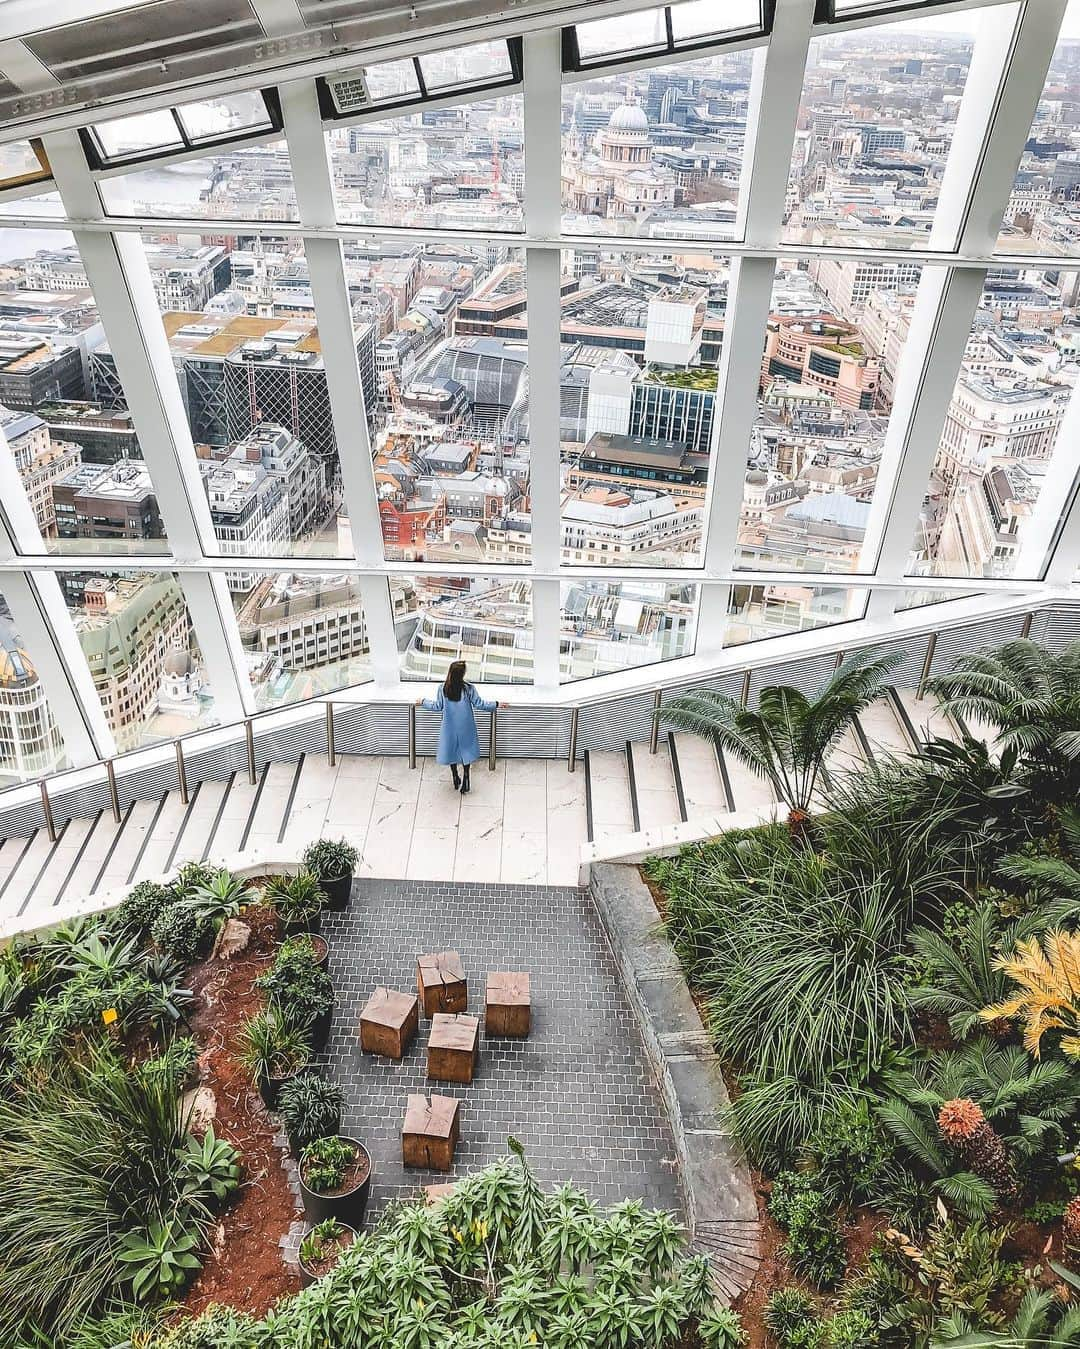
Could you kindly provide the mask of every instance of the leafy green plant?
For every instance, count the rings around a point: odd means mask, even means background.
[[[783,1172],[775,1180],[769,1203],[770,1214],[788,1231],[784,1249],[794,1272],[811,1280],[818,1287],[824,1289],[835,1287],[843,1275],[846,1264],[846,1250],[827,1196],[817,1188],[812,1177],[794,1172]]]
[[[698,1335],[706,1349],[739,1349],[747,1343],[748,1337],[736,1312],[726,1307],[716,1307],[702,1315],[698,1323]]]
[[[191,1133],[185,1137],[181,1153],[181,1160],[185,1181],[185,1193],[190,1196],[211,1198],[218,1203],[223,1203],[239,1184],[241,1172],[238,1153],[235,1147],[226,1140],[217,1138],[211,1125],[201,1140]]]
[[[118,933],[132,938],[142,943],[148,939],[152,922],[170,903],[175,902],[176,896],[171,887],[144,880],[133,887],[109,919],[110,926],[116,929]]]
[[[891,1159],[893,1151],[865,1097],[852,1100],[840,1099],[835,1108],[824,1115],[817,1130],[806,1142],[805,1157],[813,1172],[815,1185],[832,1203],[864,1201]]]
[[[337,1133],[344,1104],[344,1094],[339,1086],[314,1073],[309,1073],[296,1076],[284,1084],[279,1094],[277,1109],[292,1144],[301,1150],[316,1140]]]
[[[263,887],[263,900],[274,907],[283,923],[292,924],[311,921],[326,907],[327,898],[317,878],[309,870],[302,870],[291,876],[270,876]]]
[[[864,650],[850,655],[813,700],[791,686],[767,686],[760,691],[757,709],[742,706],[741,701],[714,690],[699,689],[666,702],[660,714],[666,724],[716,740],[720,747],[767,781],[790,808],[789,823],[794,830],[800,830],[811,807],[826,756],[862,710],[882,694],[886,676],[900,662],[900,654],[878,656]]]
[[[298,1021],[277,1008],[269,1007],[255,1014],[242,1027],[238,1037],[239,1058],[257,1080],[264,1082],[281,1079],[299,1070],[309,1061],[311,1054],[308,1025]]]
[[[771,1335],[775,1337],[781,1349],[818,1349],[821,1343],[822,1325],[815,1306],[810,1298],[795,1288],[779,1289],[771,1295],[766,1305],[765,1324]]]
[[[124,1235],[116,1258],[128,1269],[134,1297],[141,1301],[156,1301],[174,1296],[202,1265],[197,1253],[198,1235],[172,1222],[154,1222],[147,1227]]]
[[[187,897],[182,902],[190,906],[202,919],[215,923],[235,917],[248,900],[249,888],[248,882],[223,868],[214,873],[210,879],[192,884]]]
[[[344,1184],[348,1170],[356,1158],[356,1148],[352,1143],[339,1137],[321,1137],[307,1145],[301,1154],[300,1167],[304,1183],[315,1193],[328,1193],[340,1189]]]
[[[213,923],[185,902],[175,902],[158,914],[151,924],[151,937],[155,945],[166,955],[186,965],[190,965],[205,956],[213,939]]]
[[[356,848],[343,839],[339,840],[322,839],[313,842],[306,847],[302,856],[303,866],[321,881],[337,879],[349,873],[354,872],[359,860],[359,854]]]
[[[255,987],[265,994],[269,1006],[300,1023],[310,1023],[328,1014],[334,1006],[334,988],[330,975],[316,965],[313,959],[294,951],[286,955],[279,953],[271,969],[255,981]]]

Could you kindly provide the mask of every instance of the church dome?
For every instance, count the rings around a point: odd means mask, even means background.
[[[163,670],[166,674],[178,677],[186,677],[190,672],[191,665],[188,653],[178,647],[167,654],[163,663]]]
[[[747,484],[758,486],[766,485],[768,480],[766,473],[759,470],[752,470],[746,474],[746,480]]]
[[[624,104],[616,109],[612,114],[608,124],[608,130],[641,133],[647,133],[649,128],[648,120],[645,112],[640,106],[632,104]]]

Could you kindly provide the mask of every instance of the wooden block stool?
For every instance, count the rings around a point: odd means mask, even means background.
[[[467,1006],[467,983],[460,955],[454,951],[440,952],[417,957],[417,985],[420,1002],[425,1017],[430,1019],[437,1013],[465,1013]]]
[[[419,1094],[410,1094],[402,1132],[402,1148],[403,1166],[447,1172],[451,1169],[459,1136],[460,1110],[458,1100],[434,1094],[429,1099]]]
[[[378,986],[361,1012],[359,1029],[361,1050],[399,1060],[403,1057],[418,1029],[419,1017],[419,1005],[416,995]]]
[[[485,1034],[489,1036],[528,1037],[531,1025],[530,975],[526,972],[488,972],[486,991]]]
[[[437,1013],[433,1017],[428,1046],[427,1077],[434,1080],[468,1084],[472,1082],[477,1067],[479,1022],[477,1017],[460,1014],[456,1015]]]

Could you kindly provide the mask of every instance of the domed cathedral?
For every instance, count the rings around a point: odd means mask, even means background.
[[[678,199],[675,174],[670,169],[653,163],[653,148],[646,112],[637,103],[626,102],[614,110],[607,125],[595,135],[592,146],[586,149],[577,127],[572,127],[563,161],[562,188],[563,205],[568,211],[611,219],[635,220],[652,212],[673,207]]]

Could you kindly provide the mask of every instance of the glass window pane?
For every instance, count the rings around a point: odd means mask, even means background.
[[[103,332],[74,236],[60,231],[4,229],[0,231],[0,263],[8,279],[0,297],[0,405],[12,415],[5,428],[48,551],[55,553],[123,554],[168,552],[168,544],[156,490],[132,427],[124,390]]]
[[[175,110],[189,139],[195,141],[236,136],[246,131],[254,132],[272,126],[264,99],[259,91],[245,91],[184,105]]]
[[[27,652],[5,599],[0,594],[0,657],[4,674],[0,681],[0,784],[5,786],[36,777],[47,775],[69,766],[65,748],[33,661]]]
[[[729,0],[722,6],[718,6],[714,0],[686,0],[686,3],[673,4],[670,9],[672,32],[675,42],[699,40],[711,35],[759,28],[761,20],[761,0]]]
[[[305,249],[300,239],[261,240],[244,249],[214,236],[186,237],[183,245],[146,239],[144,244],[208,500],[215,537],[211,550],[224,557],[352,556],[339,455],[320,336],[316,324]],[[366,402],[374,426],[377,400],[375,371],[377,290],[363,296],[353,289],[354,337]],[[252,571],[229,573],[229,588],[240,594],[255,584]]]
[[[735,237],[753,53],[738,52],[641,69],[562,86],[562,185],[563,227],[566,232],[720,239]]]
[[[0,199],[0,216],[51,219],[62,219],[66,214],[58,191],[50,191],[29,196],[11,196]],[[40,246],[45,247],[50,246],[43,242]],[[53,234],[54,241],[57,236]]]
[[[418,257],[389,260],[370,276],[373,281],[391,264],[400,277],[408,260],[416,289],[411,304],[376,347],[379,392],[375,468],[386,556],[391,560],[526,563],[531,555],[530,463],[524,255],[515,249],[508,260],[490,268],[485,249],[457,248],[451,257],[434,246]],[[508,336],[495,336],[505,318]]]
[[[560,679],[565,682],[607,674],[690,655],[694,652],[698,585],[648,580],[615,582],[585,577],[561,584]]]
[[[332,127],[327,133],[338,219],[343,223],[493,231],[520,231],[523,227],[524,163],[523,99],[515,94],[451,107],[424,110],[350,127]]]
[[[1076,134],[1080,113],[1080,67],[1076,61],[1077,41],[1080,36],[1080,0],[1070,0],[1021,160],[997,244],[998,251],[1009,253],[1033,253],[1077,257],[1080,253],[1080,135]]]
[[[388,100],[419,95],[420,89],[413,59],[401,59],[364,68],[364,74],[370,98],[374,101]]]
[[[934,589],[904,589],[896,592],[894,612],[899,612],[977,596],[978,592]]]
[[[468,664],[467,677],[473,683],[529,683],[533,677],[533,631],[531,585],[526,581],[424,576],[390,579],[391,597],[397,629],[403,679],[443,681],[451,662],[464,659]]]
[[[723,645],[732,646],[772,637],[860,619],[865,615],[869,591],[839,587],[819,587],[792,585],[734,585],[731,592]]]
[[[172,572],[60,572],[60,580],[98,696],[121,753],[217,724],[213,696],[204,662],[178,578]]]
[[[921,268],[918,264],[857,257],[843,258],[811,258],[801,271],[793,259],[778,265],[760,372],[758,411],[748,450],[736,565],[756,570],[868,571],[874,562],[861,556],[892,406],[895,378],[908,330]]]
[[[371,677],[368,636],[357,577],[341,574],[298,574],[284,572],[255,578],[249,590],[232,594],[241,638],[247,657],[249,675],[259,710],[290,704],[368,681]]]
[[[108,120],[94,125],[91,129],[103,158],[120,158],[157,151],[183,148],[183,140],[171,111],[157,110],[132,116]]]
[[[424,82],[430,94],[460,85],[471,85],[512,76],[512,68],[506,41],[488,41],[450,50],[426,54],[419,57]]]
[[[579,57],[583,63],[604,58],[615,60],[623,56],[666,47],[667,35],[663,8],[656,8],[576,24],[576,29]]]
[[[961,14],[918,18],[816,37],[810,43],[782,234],[784,242],[894,248],[926,247],[968,72],[980,10]]]
[[[602,254],[595,273],[579,275],[575,253],[564,253],[561,395],[562,475],[562,561],[583,566],[682,566],[699,564],[717,386],[716,355],[703,341],[710,308],[718,324],[726,299],[730,260],[708,254],[684,264],[652,255]]]
[[[299,216],[286,143],[282,140],[257,145],[223,150],[203,158],[174,161],[101,180],[100,185],[107,214],[200,219],[224,218],[235,219],[297,221]]]
[[[0,146],[0,188],[49,176],[47,161],[43,166],[44,151],[40,150],[29,140],[9,142]]]
[[[1059,271],[1035,273],[998,269],[989,274],[947,414],[913,543],[908,573],[923,576],[1012,577],[1044,482],[1056,454],[1066,455],[1075,466],[1080,446],[1060,439],[1059,430],[1073,389],[1062,373],[1071,357],[1080,273]],[[1037,558],[1025,575],[1037,574],[1043,559]]]

